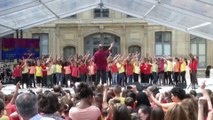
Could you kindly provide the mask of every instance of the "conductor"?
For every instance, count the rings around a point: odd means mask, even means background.
[[[114,45],[114,43],[111,43],[109,48],[106,50],[103,49],[103,44],[99,44],[98,49],[99,50],[95,52],[94,57],[94,61],[96,65],[97,71],[96,77],[96,81],[95,83],[96,85],[99,84],[100,80],[101,77],[102,82],[101,82],[102,84],[106,83],[106,77],[107,79],[106,75],[107,59],[108,54],[109,56],[110,51]]]

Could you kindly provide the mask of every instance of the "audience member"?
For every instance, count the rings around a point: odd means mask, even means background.
[[[189,120],[188,116],[187,115],[187,114],[183,108],[183,107],[178,104],[175,104],[169,108],[168,109],[165,115],[165,119],[163,120]]]
[[[131,120],[131,117],[128,109],[127,106],[123,105],[123,104],[118,103],[113,106],[116,108],[114,108],[112,120]]]
[[[18,96],[15,102],[15,103],[17,110],[17,112],[23,120],[54,120],[54,119],[42,117],[39,113],[38,115],[38,109],[37,96],[31,93],[23,93],[19,95]]]
[[[189,119],[190,120],[197,120],[198,116],[197,118],[198,112],[198,105],[197,101],[193,98],[186,98],[188,99],[184,99],[181,103],[180,105],[181,105],[186,112]]]
[[[57,115],[57,111],[58,112],[60,108],[60,104],[56,95],[53,93],[49,91],[49,92],[44,93],[46,94],[41,94],[38,99],[38,110],[40,114],[41,112],[42,116],[43,116],[55,119],[56,120],[64,120],[59,116]]]
[[[164,112],[162,108],[158,107],[157,107],[155,109],[154,107],[151,111],[150,118],[150,120],[164,120]]]
[[[150,120],[151,111],[151,107],[149,106],[147,106],[143,105],[142,107],[141,105],[138,111],[139,117],[140,115],[140,120]]]

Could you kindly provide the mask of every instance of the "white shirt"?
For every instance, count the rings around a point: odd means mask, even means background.
[[[30,120],[54,120],[54,119],[46,117],[42,117],[42,116],[38,114],[29,119]]]

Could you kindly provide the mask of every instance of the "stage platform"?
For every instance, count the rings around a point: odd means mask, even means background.
[[[201,92],[200,86],[204,81],[205,79],[206,83],[206,89],[209,89],[213,91],[213,79],[211,78],[198,78],[198,85],[196,90],[197,92]],[[2,90],[3,93],[8,94],[9,94],[15,90],[15,85],[9,84],[6,85],[5,84]],[[174,87],[172,86],[160,86],[161,89],[158,90],[161,92],[163,92],[171,90]],[[187,88],[185,89],[187,93],[191,90],[191,86],[188,85],[190,85],[190,81],[188,78],[187,83]],[[74,92],[72,88],[62,88],[65,90],[70,90],[71,93],[74,94]],[[37,88],[29,88],[35,92],[39,89]],[[26,88],[25,89],[21,89],[18,91],[23,92],[29,89]],[[43,91],[48,90],[53,90],[48,88],[47,88],[43,88],[42,87]]]
[[[206,89],[209,89],[213,91],[213,78],[198,78],[198,87],[197,85],[195,90],[199,93],[200,92],[201,92],[200,86],[201,86],[204,81],[206,81]],[[172,89],[174,87],[170,86],[161,86],[161,89],[158,91],[163,92],[168,91]],[[187,79],[187,86],[185,90],[187,94],[188,93],[191,91],[189,90],[192,90],[191,86],[190,82],[191,83],[189,79]]]

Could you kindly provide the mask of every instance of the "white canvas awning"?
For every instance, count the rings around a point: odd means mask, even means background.
[[[92,9],[98,7],[100,3],[103,3],[104,7],[131,15],[137,17],[146,21],[155,23],[176,29],[192,34],[208,39],[213,40],[213,0],[0,0],[0,36],[6,35],[11,33],[18,29],[24,29],[32,27],[55,20],[66,17],[84,11]]]

